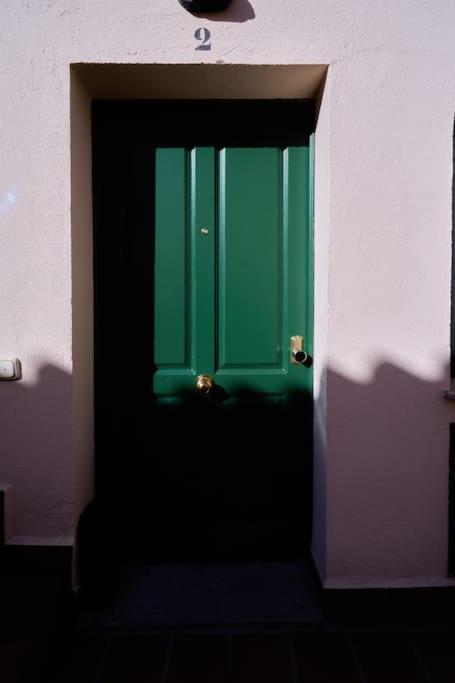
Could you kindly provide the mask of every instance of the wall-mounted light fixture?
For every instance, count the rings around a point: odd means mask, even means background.
[[[179,0],[179,3],[186,9],[191,12],[197,13],[202,12],[214,12],[221,11],[227,8],[231,1],[232,0]]]

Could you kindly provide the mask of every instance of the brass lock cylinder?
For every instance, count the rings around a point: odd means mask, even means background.
[[[213,389],[215,385],[215,381],[213,379],[210,375],[203,374],[196,377],[196,390],[199,394],[204,395],[208,395]]]

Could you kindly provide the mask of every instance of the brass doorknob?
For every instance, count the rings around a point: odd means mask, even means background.
[[[206,395],[210,393],[213,389],[215,385],[215,382],[211,376],[205,374],[201,374],[196,379],[196,391],[202,395]]]

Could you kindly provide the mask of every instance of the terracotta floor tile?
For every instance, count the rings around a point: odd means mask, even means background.
[[[345,638],[340,635],[314,634],[305,634],[294,638],[294,649],[299,677],[299,683],[363,683],[349,645]]]
[[[292,683],[292,672],[289,640],[287,636],[276,635],[278,636],[265,635],[263,636],[240,636],[232,639],[232,669],[233,675],[232,679],[234,683],[251,683],[256,681],[262,683]]]
[[[170,659],[167,679],[166,683],[229,683],[228,664],[228,639],[221,636],[183,636],[174,638]]]

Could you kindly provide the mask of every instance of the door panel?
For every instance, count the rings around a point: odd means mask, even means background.
[[[307,147],[290,148],[230,148],[221,150],[219,157],[219,189],[218,346],[217,381],[230,393],[246,390],[265,394],[311,388],[311,373],[290,364],[290,336],[310,334],[307,301],[309,290],[307,263],[309,259],[309,157]]]
[[[227,148],[221,151],[219,157],[219,332],[219,358],[218,369],[234,369],[277,368],[282,366],[282,283],[283,279],[282,256],[282,216],[281,151],[276,149]]]
[[[215,233],[213,229],[215,204],[214,165],[214,149],[206,148],[187,149],[157,148],[155,159],[156,176],[155,225],[155,330],[154,359],[156,370],[153,379],[153,390],[156,396],[164,395],[178,401],[181,395],[194,391],[194,379],[197,374],[214,374],[214,339],[215,303],[214,280],[215,267],[214,258]],[[211,226],[207,234],[200,232],[205,226]]]
[[[190,243],[190,227],[187,212],[187,155],[184,149],[158,149],[156,153],[156,208],[155,247],[155,347],[154,361],[158,368],[168,368],[174,370],[189,370],[191,366],[190,350],[191,342],[191,320]]]

